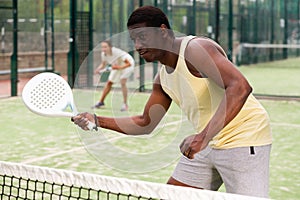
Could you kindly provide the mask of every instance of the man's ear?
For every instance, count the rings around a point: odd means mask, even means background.
[[[165,24],[161,24],[160,29],[162,33],[164,38],[167,38],[168,36],[168,32],[169,30]]]

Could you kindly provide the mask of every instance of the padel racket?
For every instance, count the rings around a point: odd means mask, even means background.
[[[77,116],[78,112],[74,102],[73,95],[72,91],[68,83],[60,76],[54,73],[45,72],[37,75],[32,78],[28,82],[24,87],[22,93],[22,98],[25,105],[33,112],[40,115],[52,117],[70,117]],[[88,126],[89,130],[93,129],[98,130],[95,124],[90,121]]]

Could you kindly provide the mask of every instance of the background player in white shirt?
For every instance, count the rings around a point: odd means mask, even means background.
[[[135,63],[132,56],[126,52],[118,48],[112,46],[110,41],[106,40],[106,41],[101,42],[101,59],[102,61],[98,68],[94,72],[98,74],[102,72],[104,68],[111,69],[111,71],[107,81],[100,98],[96,105],[94,105],[94,108],[100,108],[104,106],[104,101],[106,97],[109,93],[114,83],[120,81],[123,95],[123,104],[120,111],[128,111],[127,96],[128,90],[126,84],[127,80],[134,71],[134,67]]]

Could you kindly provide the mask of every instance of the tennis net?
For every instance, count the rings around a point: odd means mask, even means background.
[[[130,199],[159,199],[182,200],[205,199],[240,200],[248,200],[261,199],[259,198],[249,197],[224,193],[169,185],[156,183],[104,176],[93,174],[41,167],[0,161],[0,183],[1,199],[47,199],[51,200],[78,199],[113,199],[117,200]]]
[[[258,44],[252,43],[242,43],[238,46],[237,51],[236,61],[239,65],[244,64],[249,64],[261,62],[265,62],[279,60],[285,59],[288,57],[296,57],[300,56],[300,44],[272,44],[262,43]]]

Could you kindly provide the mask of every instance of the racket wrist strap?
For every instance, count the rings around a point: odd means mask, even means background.
[[[96,114],[94,114],[95,127],[94,128],[97,132],[98,130],[98,119]]]

